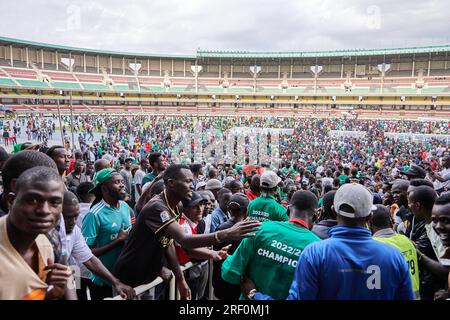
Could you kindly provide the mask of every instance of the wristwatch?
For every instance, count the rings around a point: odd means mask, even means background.
[[[247,295],[247,297],[249,300],[253,300],[253,299],[255,295],[258,291],[256,289],[252,289],[252,291],[251,289]]]

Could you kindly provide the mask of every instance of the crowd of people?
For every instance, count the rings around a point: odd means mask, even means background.
[[[48,137],[56,133],[57,118],[31,117],[3,123],[3,131],[26,129],[28,142],[15,144],[11,154],[0,148],[0,165],[3,188],[0,200],[0,266],[5,272],[0,273],[0,299],[61,299],[98,300],[120,295],[126,299],[136,299],[134,288],[160,277],[164,280],[153,292],[142,294],[139,299],[167,299],[168,280],[174,277],[181,299],[205,300],[212,296],[222,300],[250,299],[255,300],[313,300],[324,299],[379,300],[448,299],[450,258],[450,158],[447,135],[450,131],[449,122],[394,121],[351,119],[224,117],[177,117],[100,115],[61,119],[64,144],[49,146],[30,133],[39,131]],[[293,129],[290,133],[280,132],[275,159],[271,139],[258,148],[266,148],[270,156],[267,161],[250,161],[252,150],[248,138],[230,148],[230,157],[219,159],[208,153],[206,145],[218,138],[208,134],[210,128],[222,132],[239,127],[285,129]],[[431,134],[427,139],[397,139],[387,133]],[[187,141],[181,130],[195,134],[200,138]],[[71,142],[68,128],[72,126],[78,139],[76,143]],[[239,148],[243,150],[244,160],[232,156]],[[181,270],[189,261],[195,264],[185,272]],[[331,129],[346,133],[338,136],[330,135]],[[212,279],[213,292],[209,292],[208,279]],[[71,270],[78,270],[75,278]]]

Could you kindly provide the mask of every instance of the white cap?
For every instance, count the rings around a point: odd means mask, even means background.
[[[337,191],[334,198],[334,203],[333,203],[336,213],[342,216],[350,218],[361,218],[366,217],[370,215],[372,211],[376,210],[376,206],[373,205],[373,196],[370,191],[360,184],[354,183],[348,183],[341,186]],[[354,213],[346,212],[340,209],[343,204],[345,204],[353,208]]]
[[[270,170],[266,170],[260,177],[260,185],[261,187],[270,188],[274,188],[280,183],[281,179],[276,173]]]

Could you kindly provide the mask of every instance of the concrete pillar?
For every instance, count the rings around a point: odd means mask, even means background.
[[[28,69],[29,67],[29,58],[28,47],[25,48],[26,56],[26,65]]]
[[[13,47],[14,46],[10,45],[10,63],[12,67],[14,67],[13,54]]]

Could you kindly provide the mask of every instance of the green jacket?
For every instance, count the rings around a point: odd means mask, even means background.
[[[226,281],[232,284],[239,284],[241,277],[244,273],[253,281],[258,291],[268,295],[276,299],[286,299],[293,279],[295,269],[300,255],[306,246],[321,239],[307,229],[296,226],[290,222],[281,222],[273,221],[263,223],[260,228],[255,237],[247,238],[243,240],[232,256],[228,257],[224,262],[222,266],[222,278]]]
[[[248,215],[250,219],[258,220],[262,222],[267,221],[288,221],[287,209],[277,202],[272,195],[267,195],[263,194],[251,202],[248,207]]]

